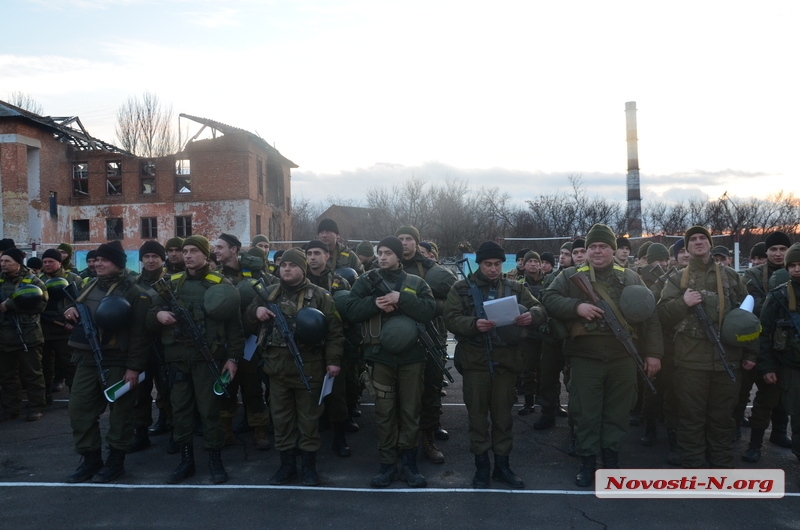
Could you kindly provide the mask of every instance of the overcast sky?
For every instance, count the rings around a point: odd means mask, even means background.
[[[14,90],[29,93],[43,106],[45,115],[78,115],[91,134],[114,144],[115,111],[128,97],[149,90],[173,105],[174,111],[215,119],[259,134],[301,167],[293,171],[293,194],[314,200],[335,196],[360,201],[368,188],[416,176],[435,181],[447,177],[465,178],[476,186],[498,186],[518,200],[569,187],[567,175],[580,173],[589,193],[624,201],[626,168],[625,101],[636,101],[643,200],[678,199],[688,195],[762,197],[780,190],[800,191],[797,181],[800,110],[797,53],[800,48],[800,2],[678,1],[669,2],[525,1],[520,2],[332,0],[255,1],[77,0],[20,0],[3,4],[0,37],[0,100]]]

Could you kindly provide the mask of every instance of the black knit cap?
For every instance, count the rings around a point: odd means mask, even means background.
[[[23,251],[15,247],[11,247],[13,248],[9,248],[2,252],[2,254],[11,258],[15,261],[20,265],[24,265],[24,255]]]
[[[528,248],[524,248],[517,252],[515,258],[517,260],[524,258],[527,253],[531,251],[532,250]]]
[[[0,241],[0,252],[3,252],[11,248],[15,248],[15,243],[13,239],[9,238],[5,238],[1,240]]]
[[[381,247],[385,247],[391,250],[398,258],[402,259],[403,253],[403,246],[401,241],[395,236],[387,236],[380,241],[377,246],[378,251]]]
[[[42,256],[42,260],[48,258],[54,259],[60,263],[62,262],[62,256],[61,254],[58,250],[54,249],[49,249],[44,252]]]
[[[573,250],[586,247],[585,243],[585,239],[581,238],[577,239],[572,242],[571,250]]]
[[[683,238],[680,239],[676,241],[676,242],[672,247],[673,256],[676,260],[681,249],[685,248],[685,242]]]
[[[631,250],[631,246],[629,241],[628,238],[624,237],[620,237],[616,239],[617,247],[618,249],[623,247],[627,247],[630,251]]]
[[[329,247],[323,242],[319,240],[311,240],[305,245],[304,250],[307,252],[313,248],[318,248],[324,251],[322,252],[330,253]]]
[[[26,266],[31,269],[40,269],[44,266],[43,265],[42,259],[41,259],[37,257],[32,257],[27,259]]]
[[[110,261],[120,269],[125,269],[127,261],[127,256],[121,244],[118,240],[116,240],[109,243],[101,244],[96,251],[96,257],[106,259]]]
[[[234,246],[241,250],[242,244],[240,240],[236,236],[226,233],[222,233],[219,238],[227,243],[231,246]]]
[[[769,234],[765,240],[765,246],[767,250],[773,246],[783,246],[787,247],[787,248],[791,246],[791,241],[787,234],[777,231]]]
[[[548,262],[553,267],[555,267],[555,259],[553,254],[549,252],[545,252],[540,255],[542,263],[543,262]]]
[[[490,259],[498,259],[505,263],[506,255],[504,250],[500,245],[493,241],[486,241],[480,245],[476,253],[476,262],[480,264],[483,260]]]
[[[164,247],[158,242],[154,240],[148,240],[140,247],[139,252],[139,260],[142,261],[145,255],[149,253],[155,254],[159,256],[163,260],[161,261],[166,261],[166,252]]]
[[[330,231],[335,233],[338,235],[340,232],[337,224],[334,220],[329,218],[325,218],[319,223],[317,232],[318,234],[324,231]]]
[[[766,251],[766,246],[765,242],[757,242],[751,249],[750,254],[750,258],[767,258]]]

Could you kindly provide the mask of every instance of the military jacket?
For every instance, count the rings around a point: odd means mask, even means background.
[[[749,294],[754,297],[754,307],[753,314],[759,316],[767,296],[770,290],[769,285],[769,280],[775,271],[784,267],[781,266],[775,266],[768,261],[758,266],[749,268],[744,271],[742,278],[747,288]]]
[[[68,297],[64,296],[60,298],[52,297],[49,298],[45,309],[41,315],[41,325],[45,341],[51,340],[64,339],[69,337],[71,332],[64,327],[68,323],[62,314],[70,304]],[[39,275],[39,279],[44,283],[53,278],[62,277],[66,279],[70,284],[74,284],[76,292],[83,287],[83,278],[71,272],[65,271],[62,267],[51,276],[43,272]]]
[[[607,268],[597,270],[587,263],[578,267],[571,267],[564,270],[543,293],[542,298],[548,314],[568,325],[570,337],[565,341],[564,352],[567,356],[591,358],[605,361],[628,356],[628,352],[601,318],[588,321],[578,315],[577,308],[581,303],[592,303],[569,278],[579,273],[585,274],[598,292],[603,290],[618,309],[622,290],[629,285],[644,285],[642,279],[634,272],[613,263]],[[650,357],[661,358],[663,354],[663,344],[662,331],[657,314],[655,311],[644,323],[637,325],[627,324],[641,358]]]
[[[150,306],[150,297],[134,282],[134,278],[127,269],[108,277],[91,278],[79,294],[78,301],[86,306],[93,318],[101,300],[107,296],[121,296],[131,304],[131,314],[128,322],[121,326],[119,330],[113,331],[98,327],[99,340],[103,356],[103,367],[124,366],[128,369],[141,372],[146,368],[150,345],[145,325],[145,317]],[[80,322],[73,325],[68,345],[73,348],[73,362],[82,365],[95,365],[93,354]]]
[[[335,292],[342,291],[349,291],[351,287],[348,281],[339,275],[329,269],[325,268],[319,276],[313,274],[313,272],[309,269],[307,277],[310,283],[322,288],[332,296]]]
[[[344,267],[348,267],[354,269],[358,275],[363,274],[364,269],[356,253],[348,248],[336,242],[334,250],[330,255],[327,265],[329,269],[334,270]]]
[[[448,331],[454,334],[458,344],[456,351],[456,361],[459,368],[465,370],[488,370],[482,332],[477,329],[477,317],[473,298],[470,294],[468,281],[464,279],[454,283],[448,295],[444,309],[444,318]],[[479,287],[483,300],[497,299],[509,296],[516,296],[517,302],[527,308],[532,316],[532,322],[528,329],[534,330],[546,322],[547,314],[542,306],[521,283],[502,278],[491,281],[478,271],[468,277]],[[505,343],[496,332],[490,332],[493,346],[492,359],[502,368],[517,372],[523,370],[523,361],[519,348]]]
[[[244,338],[240,311],[231,312],[226,320],[216,319],[207,314],[204,305],[204,296],[207,289],[214,285],[231,283],[217,272],[211,271],[206,266],[194,276],[185,272],[174,274],[169,278],[169,285],[183,307],[187,309],[204,337],[214,358],[222,360],[230,358],[238,359],[243,358]],[[170,362],[188,361],[193,362],[206,361],[192,338],[182,332],[180,322],[166,327],[157,320],[158,311],[171,311],[169,304],[164,297],[160,296],[159,302],[147,312],[147,328],[161,334],[161,341],[165,349],[165,361]]]
[[[40,315],[46,307],[48,300],[47,292],[43,282],[26,267],[22,265],[16,275],[10,276],[4,273],[0,273],[0,287],[6,299],[7,313],[0,312],[0,350],[11,351],[24,348],[12,322],[12,315],[16,316],[20,326],[25,343],[30,347],[41,345],[44,341],[40,320]],[[43,297],[40,303],[35,308],[28,310],[19,308],[12,297],[14,290],[25,284],[37,285],[43,291]]]
[[[343,348],[344,339],[341,320],[331,296],[323,289],[304,279],[298,286],[290,287],[281,282],[267,287],[266,294],[269,299],[279,306],[293,334],[304,363],[304,373],[308,376],[313,387],[321,386],[327,365],[342,366]],[[258,307],[267,307],[261,297],[256,297],[248,307],[245,313],[245,319],[250,327],[263,327],[263,336],[260,343],[262,348],[261,354],[264,361],[264,370],[270,377],[279,379],[284,386],[303,389],[303,384],[292,356],[284,338],[272,320],[264,323],[257,319],[256,314]],[[296,314],[304,307],[315,308],[322,312],[328,324],[328,332],[324,341],[310,345],[304,344],[296,334]]]
[[[703,307],[718,333],[720,329],[719,307],[721,303],[723,308],[723,319],[732,309],[737,308],[748,294],[746,286],[735,271],[728,267],[716,265],[712,259],[705,263],[699,259],[692,258],[687,268],[672,273],[665,284],[657,307],[660,320],[665,331],[674,335],[674,357],[676,366],[700,370],[709,370],[720,371],[725,369],[712,344],[708,339],[693,311],[682,299],[687,287],[699,291],[703,296]],[[726,361],[735,365],[744,359],[756,361],[755,343],[752,348],[744,349],[725,345]],[[718,282],[722,284],[723,296],[719,297]]]
[[[392,353],[387,350],[377,341],[370,338],[373,336],[377,337],[386,321],[401,314],[422,323],[430,322],[436,315],[436,302],[429,286],[422,278],[406,273],[401,266],[398,270],[389,270],[377,269],[377,273],[385,280],[392,289],[399,292],[398,310],[387,314],[377,307],[374,301],[383,294],[373,290],[368,275],[361,275],[352,287],[349,297],[344,302],[346,317],[349,321],[356,323],[366,323],[363,327],[367,332],[364,345],[364,358],[369,361],[378,362],[392,366],[422,362],[426,359],[425,349],[417,341],[409,348],[399,353]]]
[[[444,303],[452,286],[457,280],[456,276],[448,269],[438,264],[430,258],[424,258],[421,254],[417,253],[411,260],[403,260],[402,265],[406,273],[418,276],[424,279],[431,289],[433,295],[436,300],[436,317],[443,315],[444,307]]]
[[[759,355],[757,365],[758,373],[762,376],[767,373],[777,373],[779,365],[800,371],[800,332],[792,325],[791,317],[800,318],[799,306],[800,294],[800,281],[793,280],[772,290],[771,290],[763,306],[761,314],[762,333],[759,339]]]

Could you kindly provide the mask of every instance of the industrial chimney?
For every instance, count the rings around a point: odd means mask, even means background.
[[[642,233],[641,204],[640,179],[637,142],[636,103],[632,101],[625,103],[626,119],[628,164],[627,169],[627,216],[628,235],[631,237],[641,237]]]

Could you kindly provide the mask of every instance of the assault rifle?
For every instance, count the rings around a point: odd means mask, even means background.
[[[6,316],[11,322],[22,345],[25,352],[28,353],[28,346],[26,342],[18,319],[16,315],[12,311],[7,311],[5,314]],[[0,289],[0,303],[5,302],[7,298],[3,291]]]
[[[569,278],[578,288],[592,303],[603,311],[602,317],[606,324],[634,361],[636,366],[637,370],[644,380],[653,394],[656,394],[656,390],[651,379],[647,375],[644,369],[644,364],[629,332],[618,319],[616,315],[607,301],[600,297],[585,274],[578,272]]]
[[[800,313],[790,311],[788,306],[780,296],[779,297],[777,294],[772,297],[779,303],[783,310],[787,313],[796,333],[800,336]],[[785,287],[788,289],[792,288],[791,283]]]
[[[483,304],[483,297],[480,289],[475,282],[469,279],[473,273],[469,260],[465,258],[455,263],[466,263],[469,273],[465,278],[468,283],[470,296],[472,297],[475,309],[477,319],[483,319],[488,320]],[[490,332],[482,332],[482,339],[483,339],[486,358],[490,373],[493,377],[495,374],[495,366],[500,364],[492,360],[492,353],[493,347]]]
[[[165,278],[162,278],[151,285],[158,293],[169,305],[169,311],[173,313],[178,322],[182,334],[192,340],[202,355],[214,378],[214,390],[217,394],[217,388],[221,389],[222,395],[229,397],[227,386],[230,378],[223,377],[214,358],[209,345],[206,339],[200,329],[195,322],[190,312],[182,305]]]
[[[415,320],[418,339],[428,354],[429,358],[440,372],[451,383],[455,382],[446,365],[447,352],[445,347],[435,338],[438,337],[438,331],[432,322],[422,323]],[[367,273],[368,279],[372,289],[384,295],[389,293],[393,290],[377,271],[373,269]],[[404,313],[398,308],[401,314]]]
[[[70,283],[70,285],[63,290],[65,294],[73,304],[79,316],[79,323],[92,351],[94,359],[103,388],[108,386],[107,376],[109,371],[103,368],[102,362],[103,358],[102,351],[99,339],[99,333],[88,306],[81,302],[77,301],[78,295],[76,283]]]
[[[311,393],[310,379],[304,372],[304,362],[295,340],[294,335],[286,320],[285,316],[281,310],[279,305],[270,300],[266,292],[267,285],[263,275],[253,286],[256,293],[266,305],[267,309],[276,315],[273,320],[278,329],[292,356],[294,362],[297,368],[304,386],[309,393]]]

